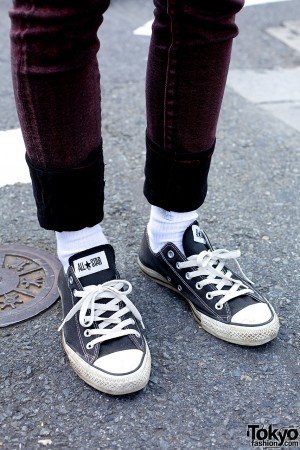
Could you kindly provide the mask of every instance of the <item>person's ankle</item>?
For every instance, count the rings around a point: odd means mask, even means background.
[[[62,264],[66,273],[69,265],[69,258],[75,254],[88,249],[101,245],[107,244],[108,241],[102,230],[101,226],[102,225],[98,224],[92,227],[87,227],[83,229],[76,231],[71,231],[56,232],[57,249],[57,253],[58,257]]]
[[[198,218],[197,210],[181,213],[172,211],[168,211],[155,206],[151,206],[150,218],[147,227],[151,248],[156,254],[166,243],[171,242],[175,244],[182,253],[184,253],[182,245],[182,238],[186,228]]]

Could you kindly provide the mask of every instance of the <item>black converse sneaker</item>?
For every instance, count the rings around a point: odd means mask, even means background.
[[[132,290],[131,284],[125,280],[121,280],[115,266],[115,257],[113,247],[107,244],[84,251],[72,256],[69,260],[70,265],[66,275],[63,269],[59,276],[58,284],[63,306],[64,320],[58,331],[62,330],[62,343],[72,366],[78,376],[87,383],[100,391],[114,395],[128,394],[140,390],[147,384],[150,375],[151,359],[149,349],[140,328],[144,328],[141,317],[137,309],[127,296]]]
[[[157,282],[181,294],[188,302],[196,320],[206,331],[223,340],[240,345],[255,346],[269,342],[277,336],[279,328],[279,320],[273,308],[263,296],[255,290],[250,280],[246,278],[236,260],[240,255],[240,251],[228,251],[224,249],[213,249],[206,235],[199,227],[197,220],[186,229],[183,238],[183,245],[185,256],[173,243],[167,243],[157,254],[151,251],[147,231],[145,231],[138,260],[139,265],[143,272]],[[241,276],[226,268],[225,262],[231,258],[237,263]]]

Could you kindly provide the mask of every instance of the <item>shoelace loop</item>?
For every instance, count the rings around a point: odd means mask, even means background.
[[[242,255],[239,250],[231,251],[224,249],[217,249],[212,251],[211,250],[203,251],[196,255],[193,255],[187,258],[187,261],[177,263],[178,268],[182,268],[197,267],[197,269],[190,272],[188,272],[190,279],[199,276],[205,277],[206,278],[197,283],[197,288],[201,289],[206,285],[215,285],[217,288],[209,293],[208,299],[212,299],[217,296],[222,296],[222,299],[215,304],[216,309],[222,309],[223,305],[230,300],[237,297],[248,294],[253,292],[247,285],[240,280],[232,278],[232,273],[228,268],[224,269],[225,261],[229,260],[233,260],[242,276],[248,283],[253,284],[253,283],[243,272],[237,258]],[[226,285],[230,289],[223,289]]]
[[[69,321],[79,310],[79,322],[82,327],[88,328],[84,333],[85,337],[98,336],[87,344],[87,349],[92,349],[97,343],[101,343],[107,340],[127,335],[133,335],[140,336],[137,330],[130,328],[123,329],[134,324],[133,318],[122,319],[129,311],[140,322],[143,328],[145,328],[140,314],[135,306],[127,296],[132,290],[131,283],[125,280],[111,280],[100,285],[91,285],[83,288],[83,290],[75,290],[72,294],[80,299],[73,307],[66,316],[58,330],[59,332],[67,321]],[[102,299],[110,301],[104,303],[98,301]],[[90,328],[96,322],[98,327]],[[120,306],[120,302],[124,302],[125,306]],[[112,312],[108,316],[107,312]]]

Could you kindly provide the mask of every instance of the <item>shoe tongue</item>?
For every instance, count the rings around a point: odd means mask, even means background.
[[[97,246],[76,254],[69,258],[69,263],[74,269],[76,277],[79,279],[83,287],[90,285],[97,285],[109,281],[118,277],[115,264],[115,256],[113,247],[108,244],[105,245]]]
[[[183,236],[183,247],[186,257],[188,257],[209,249],[209,246],[207,242],[204,234],[200,228],[198,222],[196,221],[190,225],[186,230]]]

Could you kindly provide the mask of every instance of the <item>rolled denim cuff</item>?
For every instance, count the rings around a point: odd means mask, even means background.
[[[198,152],[185,152],[165,150],[155,143],[146,135],[146,147],[147,151],[145,169],[144,195],[150,204],[167,210],[171,210],[177,212],[185,212],[197,209],[201,206],[205,199],[207,191],[207,180],[211,159],[215,146],[215,141],[211,148]]]
[[[100,146],[91,153],[86,161],[79,166],[72,169],[52,170],[36,167],[26,154],[26,161],[28,165],[32,182],[34,198],[36,202],[38,219],[41,226],[46,229],[58,231],[76,231],[86,227],[92,227],[103,220],[104,186],[104,168],[102,148]]]

